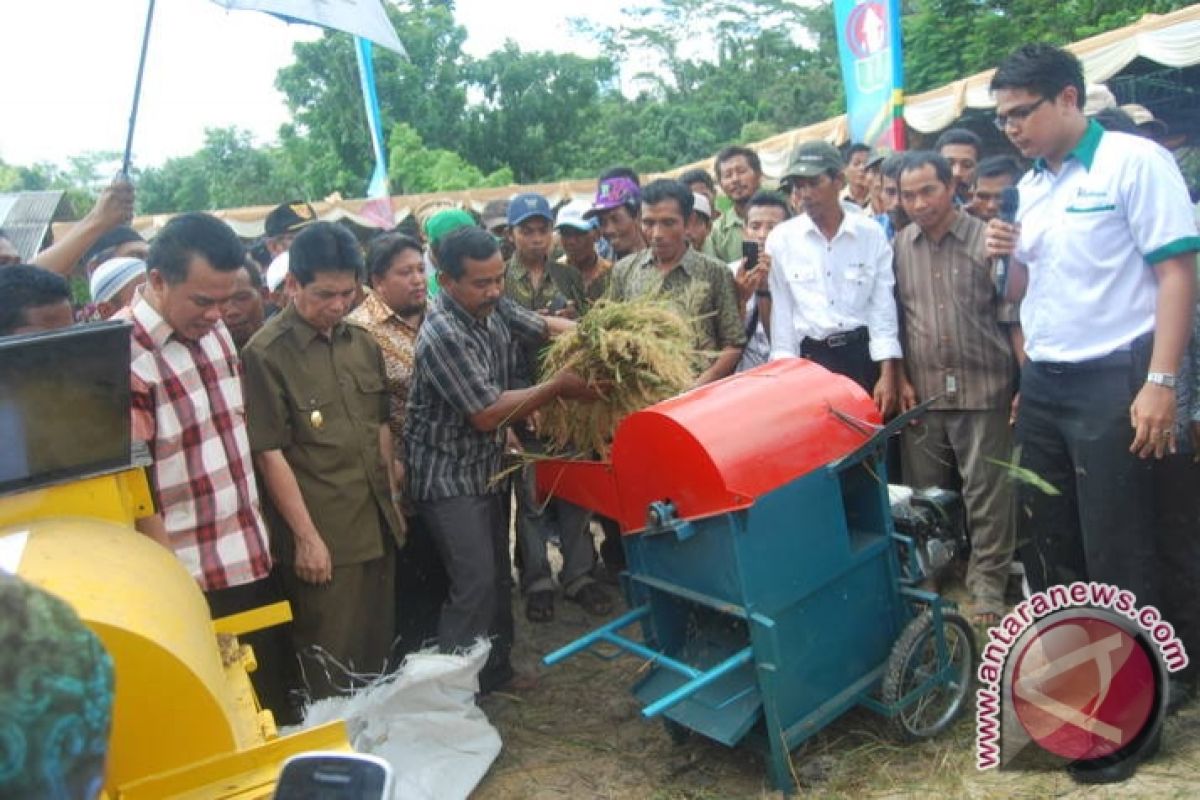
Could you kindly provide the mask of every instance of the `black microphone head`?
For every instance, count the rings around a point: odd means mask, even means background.
[[[999,218],[1006,222],[1014,222],[1019,206],[1019,191],[1014,185],[1003,189],[1001,195],[999,206]]]

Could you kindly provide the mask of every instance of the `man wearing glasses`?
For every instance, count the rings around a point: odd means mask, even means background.
[[[892,265],[892,251],[882,227],[867,215],[847,213],[839,199],[845,183],[842,160],[836,149],[822,140],[801,144],[781,179],[799,216],[777,225],[764,244],[773,264],[769,276],[771,298],[771,359],[797,355],[814,361],[832,371],[850,377],[871,394],[882,414],[889,417],[898,407],[898,366],[901,355]]]
[[[990,256],[1009,258],[1008,299],[1020,299],[1026,352],[1015,435],[1022,465],[1056,488],[1054,495],[1027,484],[1019,485],[1019,539],[1031,589],[1086,580],[1115,584],[1134,593],[1142,606],[1158,602],[1151,460],[1175,450],[1175,377],[1189,336],[1195,289],[1196,252],[1200,246],[1186,187],[1171,154],[1146,138],[1106,131],[1083,115],[1084,85],[1081,64],[1072,54],[1045,44],[1021,46],[1000,65],[991,82],[997,105],[996,123],[1024,156],[1037,162],[1019,183],[1020,205],[1016,225],[990,221],[985,245]],[[1075,779],[1089,783],[1122,780],[1133,773],[1137,757],[1112,764],[1079,761],[1067,768]],[[1138,755],[1149,756],[1157,745],[1157,737]]]

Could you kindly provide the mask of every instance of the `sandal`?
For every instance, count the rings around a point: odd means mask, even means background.
[[[1007,610],[1002,601],[988,600],[977,600],[971,604],[970,621],[972,626],[985,630],[1000,624]]]
[[[554,590],[537,590],[529,593],[526,598],[525,613],[527,620],[534,623],[543,623],[552,621],[554,617]]]
[[[610,613],[612,609],[612,602],[607,592],[594,581],[588,581],[572,594],[566,595],[566,599],[578,604],[588,613],[597,616],[604,616]]]

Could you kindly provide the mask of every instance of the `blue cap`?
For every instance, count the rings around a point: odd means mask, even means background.
[[[550,205],[546,198],[539,194],[533,193],[519,194],[511,200],[508,207],[507,217],[509,227],[515,227],[531,217],[543,217],[553,225],[554,218]]]

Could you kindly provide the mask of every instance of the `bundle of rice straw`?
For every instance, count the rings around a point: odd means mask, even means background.
[[[544,353],[542,368],[545,377],[562,370],[572,370],[592,386],[603,386],[601,399],[588,403],[556,400],[541,409],[539,433],[550,441],[553,451],[574,452],[586,458],[594,452],[606,460],[616,427],[626,415],[677,395],[691,386],[695,379],[696,357],[693,328],[670,301],[649,298],[626,302],[600,301],[590,309],[574,330],[555,339]]]

